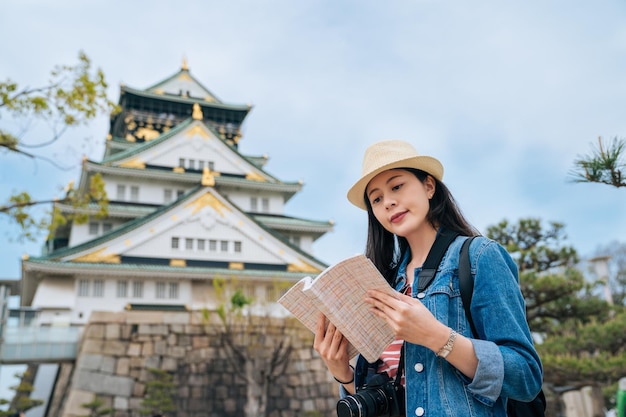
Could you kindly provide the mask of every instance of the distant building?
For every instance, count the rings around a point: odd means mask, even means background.
[[[302,189],[301,181],[285,182],[265,171],[267,157],[240,154],[241,127],[252,106],[224,103],[195,79],[184,62],[180,71],[144,90],[121,86],[119,102],[122,111],[112,117],[102,161],[84,160],[77,189],[84,192],[94,175],[101,174],[110,201],[106,218],[97,218],[95,203],[86,213],[90,218],[85,224],[69,223],[58,230],[41,255],[24,258],[22,264],[21,305],[37,310],[39,325],[84,325],[93,311],[154,310],[193,310],[217,305],[212,282],[217,279],[233,282],[258,302],[275,301],[281,291],[276,282],[294,282],[304,276],[318,273],[327,266],[312,255],[312,243],[333,228],[333,222],[286,216],[284,209],[289,200]],[[67,205],[57,204],[62,213],[72,213],[75,209]],[[303,158],[294,148],[294,158]]]

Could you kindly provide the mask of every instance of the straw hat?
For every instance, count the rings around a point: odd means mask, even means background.
[[[366,149],[363,160],[362,169],[362,177],[348,190],[347,197],[350,202],[361,209],[367,209],[364,199],[365,191],[368,184],[377,174],[390,169],[399,168],[412,168],[424,171],[441,181],[443,176],[443,166],[438,160],[432,157],[419,155],[412,145],[402,140],[387,140],[375,143],[371,145]]]

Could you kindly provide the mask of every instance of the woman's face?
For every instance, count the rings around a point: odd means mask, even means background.
[[[435,193],[435,182],[430,175],[422,182],[412,173],[403,169],[391,169],[380,173],[371,180],[366,189],[366,197],[369,201],[374,215],[384,228],[389,232],[406,238],[413,233],[417,233],[425,227],[432,227],[426,219],[429,209],[429,201]]]

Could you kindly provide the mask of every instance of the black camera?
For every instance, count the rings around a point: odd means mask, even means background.
[[[338,417],[393,417],[405,415],[405,395],[404,388],[401,384],[397,384],[389,377],[387,373],[378,373],[373,376],[367,385],[353,395],[346,396],[337,402],[337,413]]]

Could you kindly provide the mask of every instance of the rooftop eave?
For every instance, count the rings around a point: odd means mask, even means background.
[[[117,277],[122,273],[126,276],[142,277],[147,279],[162,278],[170,278],[207,281],[219,278],[236,278],[250,281],[273,282],[278,278],[288,281],[297,281],[311,273],[303,272],[271,271],[257,270],[245,270],[220,268],[181,267],[157,265],[96,263],[58,261],[34,258],[23,261],[22,267],[25,274],[38,273],[87,276],[92,275],[106,277]],[[320,269],[325,266],[319,265]]]
[[[141,178],[156,180],[176,181],[176,182],[195,185],[201,183],[202,173],[181,172],[177,172],[165,170],[142,169],[103,165],[90,161],[85,161],[85,169],[93,173],[97,172],[108,175]],[[237,187],[247,189],[253,189],[279,192],[284,193],[290,197],[294,194],[302,190],[302,182],[276,182],[248,180],[243,178],[238,178],[222,176],[215,176],[216,188],[223,187]]]
[[[171,101],[190,104],[197,103],[203,106],[217,108],[227,110],[246,112],[247,113],[251,111],[252,105],[248,104],[244,105],[236,104],[229,104],[221,102],[209,101],[202,98],[198,98],[185,96],[181,96],[169,94],[160,94],[152,92],[136,89],[123,85],[121,88],[121,94],[131,94],[142,97]]]

